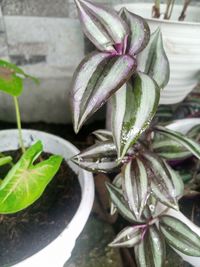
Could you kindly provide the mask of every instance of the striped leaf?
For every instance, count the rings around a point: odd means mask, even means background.
[[[138,266],[143,267],[162,267],[164,266],[165,256],[165,244],[163,239],[161,235],[155,225],[154,225],[149,228],[149,229],[145,235],[145,236],[142,242],[135,246],[135,255]]]
[[[99,50],[115,54],[120,54],[124,51],[124,47],[126,43],[127,36],[129,32],[128,26],[126,24],[115,11],[109,8],[83,0],[75,0],[78,9],[80,21],[83,28],[85,34],[93,43]]]
[[[151,76],[156,82],[161,89],[165,87],[167,84],[169,80],[170,69],[169,68],[169,62],[168,60],[165,52],[163,46],[162,36],[160,30],[158,29],[152,34],[149,42],[146,48],[139,54],[137,58],[138,62],[138,70],[139,70]]]
[[[123,169],[124,178],[122,181],[123,188],[125,196],[130,208],[134,213],[136,218],[140,219],[148,198],[150,192],[149,191],[149,185],[147,171],[144,165],[141,160],[137,159],[132,161],[131,161],[126,164],[125,165]]]
[[[104,129],[100,129],[95,131],[92,133],[99,141],[105,141],[109,140],[112,141],[113,139],[112,132]]]
[[[0,160],[0,166],[2,166],[8,164],[12,162],[12,157],[8,156],[4,156],[6,157],[1,157]]]
[[[138,222],[138,221],[131,210],[129,209],[128,204],[125,200],[122,192],[121,189],[118,188],[111,184],[107,183],[106,182],[106,186],[110,195],[111,200],[117,208],[118,212],[126,219],[131,222]]]
[[[147,226],[145,225],[136,225],[138,226],[127,227],[123,229],[109,245],[111,247],[127,247],[129,248],[134,246],[139,243],[142,239],[142,235],[146,229]]]
[[[163,140],[153,142],[152,147],[155,153],[158,154],[165,159],[170,160],[179,160],[184,159],[191,156],[192,155],[191,152],[186,149],[186,148],[176,141],[169,138],[168,138],[161,139]]]
[[[146,74],[138,73],[134,79],[133,84],[129,83],[125,84],[121,89],[117,91],[113,97],[113,101],[112,103],[113,107],[112,116],[112,129],[113,135],[118,152],[119,159],[122,159],[128,150],[131,145],[133,145],[142,133],[149,125],[156,111],[159,101],[160,96],[158,87],[152,79],[148,76]]]
[[[122,192],[122,182],[123,176],[122,178],[122,173],[119,173],[114,179],[112,183],[113,185],[119,189],[121,189],[121,194]],[[110,210],[110,214],[113,215],[117,212],[117,209],[113,202],[111,200]]]
[[[80,64],[77,70],[74,75],[71,93],[71,102],[73,114],[74,128],[75,132],[78,132],[81,127],[86,120],[91,116],[107,101],[109,97],[117,91],[130,77],[134,72],[136,68],[136,60],[128,55],[116,56],[112,56],[107,53],[100,53],[94,52],[86,57]]]
[[[190,130],[187,134],[187,137],[195,140],[198,142],[200,142],[200,124],[195,126],[191,129]]]
[[[163,161],[159,159],[159,157],[153,154],[147,153],[147,152],[143,154],[144,159],[146,160],[145,162],[145,166],[149,166],[151,173],[149,177],[151,180],[151,189],[156,198],[161,202],[169,207],[176,209],[178,209],[178,205],[177,205],[175,188],[173,182],[172,178],[170,173],[166,167]]]
[[[178,198],[182,197],[184,193],[184,184],[182,178],[177,171],[173,170],[170,165],[167,164],[167,162],[164,162],[165,165],[171,176],[172,180],[175,190],[175,196]]]
[[[141,17],[130,12],[125,8],[120,9],[120,15],[125,22],[126,22],[129,27],[130,31],[128,38],[126,53],[130,55],[134,56],[142,51],[147,45],[149,41],[150,37],[150,30],[148,25],[146,21]]]
[[[184,254],[191,256],[193,256],[200,257],[200,236],[199,236],[188,227],[188,226],[178,219],[174,217],[166,215],[165,215],[160,218],[160,230],[164,236],[169,245],[180,251]]]
[[[185,147],[187,149],[194,155],[199,159],[200,159],[200,145],[196,142],[187,137],[182,134],[178,132],[173,131],[163,127],[159,126],[158,125],[155,129],[160,133],[177,142],[181,145]]]
[[[98,143],[86,149],[79,154],[71,158],[72,161],[79,166],[84,169],[88,170],[92,172],[110,172],[117,169],[118,165],[117,161],[117,157],[116,148],[113,142],[107,141],[99,143]]]

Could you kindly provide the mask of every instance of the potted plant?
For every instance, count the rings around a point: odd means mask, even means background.
[[[190,1],[185,0],[183,6],[174,4],[176,2],[168,0],[165,4],[160,4],[160,1],[156,1],[152,11],[152,3],[129,3],[115,6],[116,10],[120,10],[123,5],[130,11],[142,16],[146,19],[152,32],[158,27],[161,29],[163,35],[164,45],[170,63],[171,73],[169,83],[163,91],[161,95],[160,104],[172,104],[181,102],[196,85],[198,81],[198,76],[200,61],[200,53],[198,48],[200,45],[200,22],[199,18],[200,8],[199,6],[188,6]],[[181,16],[185,20],[178,20]],[[153,17],[152,18],[152,13],[158,15]],[[192,62],[192,64],[188,64],[188,62]],[[185,15],[186,8],[187,10]],[[154,11],[157,10],[157,13]]]
[[[14,264],[20,267],[25,266],[29,267],[34,266],[63,266],[66,261],[70,256],[76,240],[83,228],[86,222],[93,204],[94,190],[92,175],[76,167],[69,159],[79,151],[69,142],[58,137],[47,133],[33,130],[21,130],[20,112],[18,103],[18,99],[23,89],[23,79],[30,78],[37,82],[35,78],[29,76],[22,70],[16,66],[3,60],[0,60],[0,89],[14,98],[18,130],[4,130],[0,131],[0,169],[1,173],[0,194],[0,222],[1,234],[5,232],[5,235],[1,236],[1,247],[1,266],[10,266]],[[74,210],[66,215],[53,213],[51,209],[57,209],[57,213],[68,210]],[[53,227],[49,227],[50,221],[55,220]],[[68,195],[73,193],[76,194],[76,198]],[[80,185],[82,194],[80,195],[78,183]],[[71,184],[75,189],[67,189]],[[66,181],[71,179],[75,175],[74,179],[67,183]],[[35,224],[35,233],[31,226]],[[60,206],[66,205],[64,211]],[[76,188],[75,185],[76,177],[78,177]],[[63,198],[69,198],[66,203]],[[30,235],[25,235],[28,230]],[[71,207],[66,206],[74,203]],[[52,217],[47,214],[52,213]],[[22,223],[22,227],[17,227]],[[45,227],[41,227],[42,223]],[[5,259],[6,255],[9,257]]]
[[[167,138],[180,153],[186,152],[194,155],[200,160],[200,147],[197,142],[173,130],[151,123],[159,102],[161,89],[165,87],[169,78],[169,64],[164,50],[160,31],[156,31],[150,36],[148,25],[142,18],[124,9],[120,10],[119,14],[108,8],[83,0],[76,0],[79,15],[85,34],[96,47],[98,51],[91,53],[81,62],[74,75],[71,94],[74,128],[77,133],[84,122],[110,98],[112,105],[112,132],[105,130],[100,130],[93,132],[98,140],[95,144],[73,157],[72,161],[83,168],[92,172],[117,172],[112,184],[106,185],[111,197],[111,213],[113,214],[117,211],[129,222],[129,226],[122,230],[110,245],[116,247],[134,247],[135,257],[139,266],[149,266],[162,267],[165,259],[165,246],[166,242],[192,264],[198,266],[200,258],[200,229],[184,216],[179,210],[178,200],[183,194],[183,183],[180,177],[158,151],[158,146],[154,143]],[[144,74],[138,67],[143,66]],[[199,119],[194,124],[199,124]]]

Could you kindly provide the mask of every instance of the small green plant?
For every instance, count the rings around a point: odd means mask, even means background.
[[[62,161],[62,157],[55,155],[44,161],[34,164],[43,150],[42,143],[39,141],[34,144],[26,150],[26,148],[23,142],[20,113],[18,101],[18,98],[21,94],[23,90],[23,81],[25,78],[29,78],[38,83],[37,79],[26,74],[23,70],[12,64],[3,60],[0,60],[0,90],[8,94],[13,97],[15,108],[17,125],[19,133],[19,142],[22,153],[22,156],[15,165],[12,161],[12,157],[8,156],[4,156],[3,151],[0,155],[0,167],[6,164],[11,164],[11,168],[5,177],[1,177],[0,184],[0,214],[8,214],[17,212],[27,207],[36,201],[41,195],[58,170]]]
[[[109,8],[83,0],[76,0],[80,20],[85,34],[98,50],[90,54],[81,62],[74,75],[71,93],[71,98],[75,133],[78,132],[85,121],[110,99],[112,107],[112,132],[105,130],[100,130],[93,132],[97,139],[96,143],[71,159],[72,161],[81,167],[92,172],[118,172],[113,182],[106,185],[111,198],[111,215],[118,211],[131,225],[121,231],[110,245],[114,247],[134,247],[136,260],[139,266],[159,267],[163,266],[165,258],[165,246],[166,242],[173,248],[185,254],[200,257],[200,237],[188,225],[183,222],[179,209],[178,200],[183,194],[184,186],[182,180],[169,164],[167,160],[180,159],[194,155],[200,160],[200,146],[195,140],[161,126],[150,126],[158,105],[161,91],[169,81],[169,64],[163,47],[162,36],[159,30],[150,35],[149,27],[144,19],[124,9],[117,13]]]

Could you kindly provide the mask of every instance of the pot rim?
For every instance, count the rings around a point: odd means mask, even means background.
[[[75,244],[75,241],[82,231],[86,223],[93,205],[94,195],[94,183],[92,174],[76,166],[78,177],[79,183],[81,187],[81,199],[78,207],[72,219],[59,235],[48,244],[40,250],[27,258],[11,266],[14,267],[29,266],[31,267],[44,257],[51,253],[45,253],[48,251],[54,251],[55,255],[55,249],[58,245],[58,249],[65,244],[66,249],[63,251],[66,251],[66,255],[63,255],[61,260],[67,261],[69,258],[67,254],[71,253],[72,250]],[[41,131],[28,129],[23,129],[22,132],[24,135],[24,139],[33,134],[35,138],[41,139],[40,135],[48,139],[58,143],[63,146],[65,146],[67,150],[74,154],[74,155],[80,152],[72,143],[62,138],[52,134]],[[9,135],[18,135],[18,129],[10,129],[8,130],[1,130],[0,135],[8,136],[10,140]],[[67,246],[71,242],[70,248],[68,252],[67,250]],[[66,238],[71,238],[67,243]],[[8,147],[5,151],[11,150]],[[70,166],[75,164],[70,162]],[[81,182],[81,178],[83,179]],[[70,232],[74,232],[73,234]],[[66,242],[62,241],[65,240]]]
[[[143,18],[151,22],[167,24],[171,25],[174,24],[180,25],[187,26],[191,25],[200,26],[200,22],[183,21],[173,20],[174,19],[166,20],[158,18],[153,18],[145,17]],[[118,10],[119,10],[120,7],[124,7],[139,6],[143,6],[149,9],[153,8],[151,3],[140,2],[142,3],[126,3],[114,5],[114,8]],[[190,9],[193,10],[197,8],[200,12],[200,6],[191,6]],[[175,8],[176,7],[181,5],[175,4]],[[165,4],[161,4],[161,7],[165,6]],[[137,13],[138,12],[134,13],[137,14]]]

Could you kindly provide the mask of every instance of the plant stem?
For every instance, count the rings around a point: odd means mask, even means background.
[[[25,147],[23,141],[22,134],[21,119],[19,107],[18,98],[16,97],[12,97],[14,98],[15,108],[16,115],[17,125],[18,130],[19,134],[19,141],[21,149],[23,154],[25,153]]]
[[[164,19],[170,19],[173,9],[175,1],[176,0],[168,0],[167,3],[166,9],[164,17]]]
[[[191,1],[192,0],[185,0],[184,4],[180,17],[178,19],[179,21],[183,21],[185,19],[186,15],[186,11]]]
[[[160,16],[160,0],[155,0],[154,3],[154,5],[152,9],[152,17],[155,18],[159,18]]]

